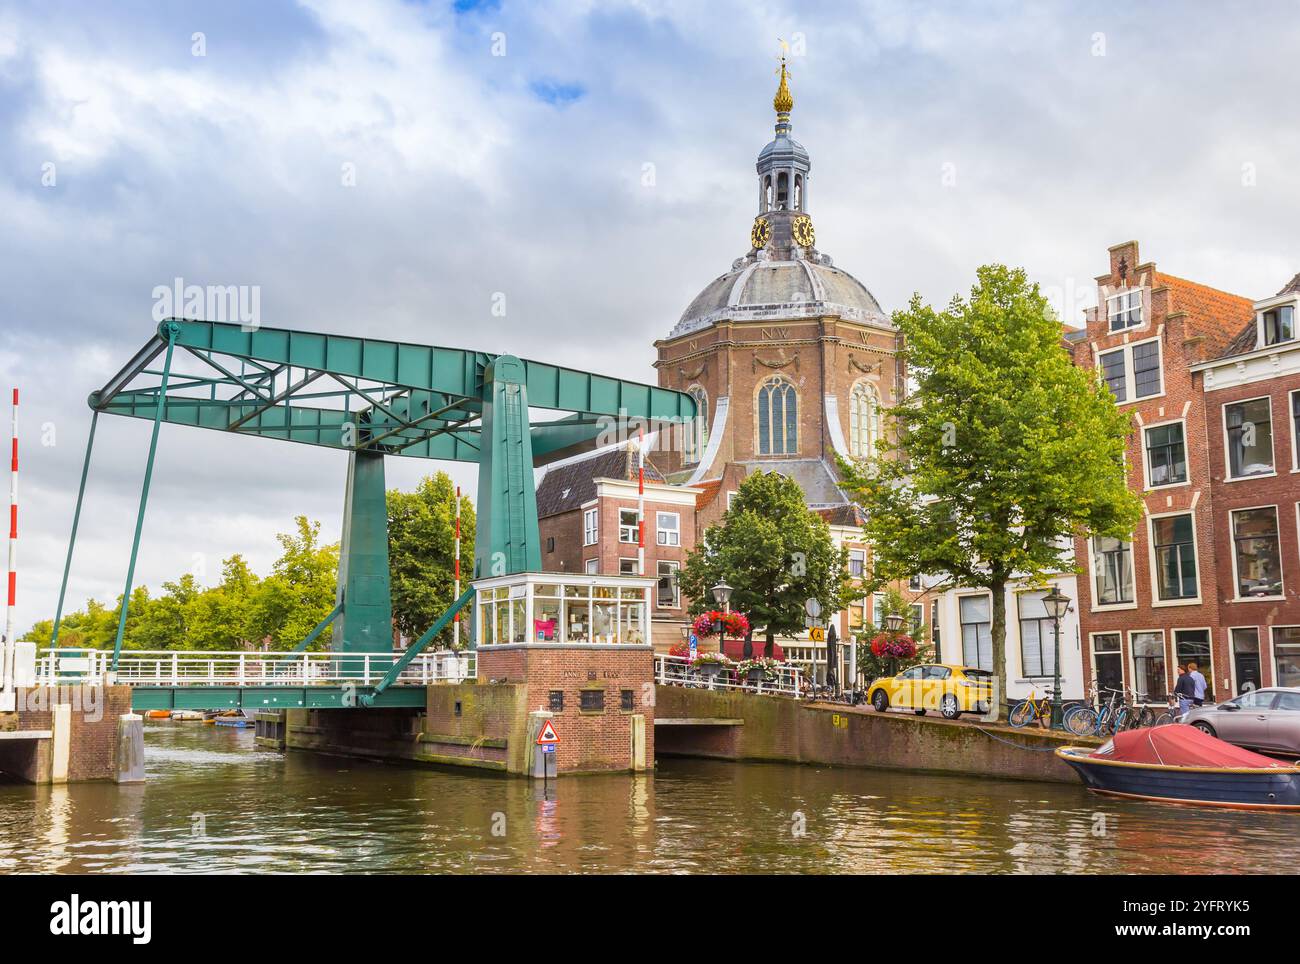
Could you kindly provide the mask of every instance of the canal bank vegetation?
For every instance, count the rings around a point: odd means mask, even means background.
[[[161,593],[155,595],[143,584],[133,589],[123,641],[126,649],[289,650],[298,644],[335,607],[339,543],[322,544],[319,523],[298,515],[291,532],[277,534],[281,553],[265,576],[255,573],[240,553],[223,559],[220,582],[204,587],[193,571],[163,583]],[[387,494],[389,525],[389,556],[394,624],[404,636],[422,633],[452,602],[452,561],[454,550],[455,487],[445,472],[424,478],[412,493],[390,490]],[[111,606],[90,598],[81,610],[64,615],[59,636],[60,647],[111,648],[115,640],[121,597]],[[53,619],[38,621],[20,638],[48,646],[53,632]],[[467,497],[461,504],[462,541],[472,546],[476,518]],[[322,650],[329,643],[326,632],[309,648]]]
[[[1021,269],[989,264],[979,269],[969,300],[956,297],[940,312],[914,296],[908,308],[892,315],[901,335],[909,388],[905,398],[885,412],[890,425],[873,456],[855,463],[840,460],[846,488],[865,511],[864,535],[872,548],[870,589],[926,575],[946,578],[950,585],[988,589],[992,597],[992,669],[1006,693],[1006,584],[1014,577],[1042,583],[1051,573],[1075,571],[1072,539],[1097,535],[1128,539],[1141,516],[1141,500],[1126,487],[1124,456],[1131,421],[1096,372],[1073,365],[1057,314]]]

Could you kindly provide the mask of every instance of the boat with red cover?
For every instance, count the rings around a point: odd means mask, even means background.
[[[1072,746],[1057,749],[1055,754],[1077,772],[1086,786],[1096,793],[1173,803],[1243,809],[1300,810],[1300,768],[1230,744],[1189,725],[1174,724],[1166,726],[1123,731],[1098,749]]]

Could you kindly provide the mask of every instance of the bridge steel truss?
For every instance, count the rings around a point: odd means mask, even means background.
[[[336,608],[299,647],[304,647],[332,623],[331,649],[353,654],[391,650],[391,596],[389,582],[384,457],[390,455],[478,463],[479,471],[473,577],[541,570],[533,467],[593,447],[603,432],[636,437],[636,426],[650,429],[692,421],[696,415],[693,398],[673,390],[505,355],[360,337],[172,318],[160,323],[154,336],[87,402],[93,413],[51,643],[56,646],[99,414],[149,419],[153,424],[114,648],[112,670],[117,670],[161,422],[342,450],[349,454]],[[413,657],[473,594],[467,591],[407,652]],[[534,408],[561,415],[534,421]],[[399,666],[379,690],[396,680]]]

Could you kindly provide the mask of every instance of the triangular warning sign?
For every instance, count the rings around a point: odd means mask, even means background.
[[[558,744],[559,740],[558,736],[550,720],[546,720],[536,740],[536,745]]]

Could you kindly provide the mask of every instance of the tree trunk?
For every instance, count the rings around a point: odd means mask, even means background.
[[[994,722],[1000,722],[1002,718],[1002,709],[1007,700],[1006,643],[1006,615],[1005,578],[994,577],[990,585],[992,596],[992,612],[991,635],[993,669],[996,683],[994,690],[995,699],[991,711]]]
[[[769,626],[765,631],[765,656],[769,658],[774,658],[775,631]]]

